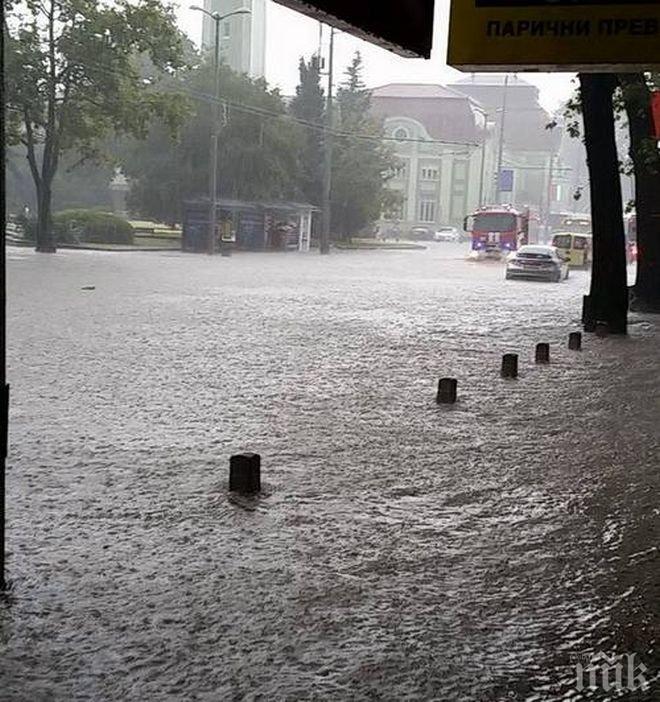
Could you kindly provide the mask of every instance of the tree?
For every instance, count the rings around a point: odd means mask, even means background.
[[[299,66],[300,82],[296,89],[296,94],[290,105],[291,113],[302,122],[306,123],[303,129],[303,146],[301,151],[302,181],[302,188],[306,201],[318,206],[321,206],[323,187],[323,128],[325,117],[325,97],[320,81],[320,69],[318,57],[312,57],[308,63],[301,57]]]
[[[59,168],[61,153],[77,150],[82,160],[99,157],[100,139],[111,133],[144,134],[151,119],[155,117],[172,128],[179,122],[184,108],[183,101],[160,90],[160,76],[179,67],[182,62],[182,40],[176,27],[172,8],[156,0],[123,0],[100,2],[93,0],[10,0],[5,5],[4,37],[6,70],[5,75],[6,102],[11,120],[9,135],[12,142],[24,144],[37,197],[37,251],[55,251],[51,219],[53,180]],[[141,76],[139,57],[146,57],[157,71],[150,81]]]
[[[362,79],[363,65],[361,55],[357,51],[346,73],[346,78],[339,88],[337,98],[339,113],[338,123],[334,125],[332,177],[332,229],[343,237],[349,237],[378,218],[387,197],[386,184],[396,164],[396,159],[392,150],[384,143],[382,126],[371,116],[371,93],[366,88]]]
[[[657,147],[657,143],[652,137],[651,93],[647,79],[643,73],[621,75],[619,81],[622,89],[623,107],[627,116],[630,138],[630,153],[635,179],[635,200],[638,252],[637,276],[634,288],[634,307],[638,309],[660,312],[660,154]]]
[[[287,114],[286,107],[278,91],[269,89],[263,80],[253,80],[222,65],[219,72],[219,91],[222,103],[218,150],[219,174],[217,196],[245,200],[260,199],[264,200],[287,199],[301,196],[300,146],[302,142],[302,131]],[[209,63],[203,63],[198,67],[180,72],[172,85],[172,90],[191,97],[193,104],[190,114],[175,137],[163,125],[154,124],[145,140],[127,142],[122,150],[121,159],[123,170],[131,180],[129,207],[144,216],[167,222],[181,222],[181,205],[184,199],[203,197],[208,193],[209,148],[214,99],[213,69]]]
[[[599,74],[580,74],[581,101],[584,124],[584,133],[590,179],[593,237],[593,260],[589,304],[585,312],[585,322],[589,327],[598,322],[605,322],[612,333],[626,334],[627,327],[628,298],[625,237],[623,225],[623,212],[619,164],[615,135],[613,97],[617,84],[614,74]]]

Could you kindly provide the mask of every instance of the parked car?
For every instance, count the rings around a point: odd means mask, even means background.
[[[458,242],[460,239],[460,235],[459,231],[455,227],[447,226],[443,226],[438,229],[434,234],[434,240],[440,242]]]
[[[516,252],[511,254],[507,260],[506,275],[507,280],[520,278],[558,282],[567,278],[569,274],[569,268],[568,261],[559,252],[556,247],[537,245],[524,245]]]

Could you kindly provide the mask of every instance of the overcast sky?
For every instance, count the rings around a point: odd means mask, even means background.
[[[368,86],[373,87],[391,82],[451,83],[466,75],[448,67],[445,62],[448,27],[449,0],[436,0],[436,7],[434,27],[434,46],[431,60],[406,59],[343,33],[336,34],[335,49],[335,60],[339,79],[356,49],[362,52],[365,64],[365,78]],[[298,80],[298,62],[301,55],[309,56],[318,49],[319,27],[317,22],[268,0],[267,5],[267,27],[266,78],[271,85],[279,87],[284,94],[293,94]],[[569,97],[573,89],[572,74],[524,74],[523,78],[537,85],[541,90],[541,102],[546,109],[553,110]],[[198,46],[201,38],[201,13],[189,10],[189,2],[178,0],[179,7],[178,13],[180,26]]]

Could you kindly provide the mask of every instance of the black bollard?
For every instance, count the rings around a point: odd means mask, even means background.
[[[436,400],[437,404],[452,404],[456,402],[457,398],[457,380],[452,378],[442,378],[439,382]]]
[[[568,346],[570,350],[579,351],[582,349],[582,334],[579,332],[572,332],[569,336],[569,341]]]
[[[547,343],[540,343],[536,345],[535,360],[537,364],[548,364],[550,361],[550,345]]]
[[[518,378],[518,354],[504,354],[502,358],[502,363],[501,374],[503,378]]]
[[[260,472],[260,455],[253,453],[245,453],[231,456],[230,461],[230,474],[229,487],[230,491],[248,494],[258,493],[261,489]]]

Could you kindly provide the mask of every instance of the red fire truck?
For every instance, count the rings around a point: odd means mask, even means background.
[[[464,224],[464,230],[470,234],[471,242],[471,256],[479,259],[490,258],[499,259],[523,245],[529,243],[529,236],[530,214],[528,210],[520,211],[509,205],[483,206],[466,218]]]

